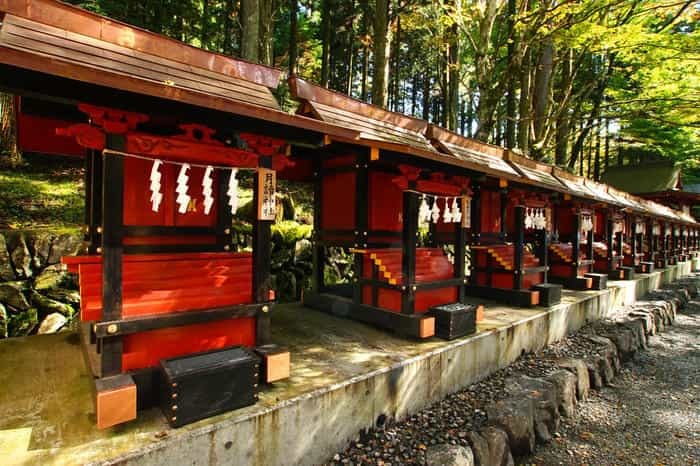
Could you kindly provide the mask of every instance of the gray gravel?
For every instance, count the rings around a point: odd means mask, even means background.
[[[659,335],[651,337],[649,349],[636,355],[631,363],[626,364],[612,387],[605,387],[600,392],[592,391],[589,400],[580,404],[574,419],[564,419],[558,435],[551,444],[539,448],[535,455],[515,461],[520,464],[565,465],[700,465],[700,302],[692,302],[680,311],[675,324]]]
[[[700,324],[700,301],[687,306],[674,326],[667,327],[664,333],[650,338],[650,350],[637,354],[631,363],[626,364],[612,387],[606,387],[600,392],[590,391],[590,400],[581,404],[574,419],[562,419],[562,425],[553,442],[544,447],[539,446],[536,454],[528,458],[516,458],[516,464],[667,465],[700,464]],[[563,357],[588,358],[602,349],[588,339],[599,324],[595,323],[537,353],[526,354],[510,366],[398,423],[388,420],[385,425],[362,433],[348,448],[329,459],[328,465],[398,465],[425,464],[425,450],[435,444],[469,445],[466,439],[467,432],[480,429],[487,424],[486,408],[491,402],[506,398],[505,379],[517,374],[541,378],[555,371],[555,360]]]
[[[509,366],[470,386],[464,390],[451,395],[422,411],[399,423],[389,421],[384,426],[361,433],[356,440],[344,451],[337,454],[329,461],[328,465],[361,465],[366,464],[390,466],[420,464],[425,464],[425,453],[427,448],[436,444],[448,444],[468,446],[466,435],[470,430],[478,431],[487,424],[486,407],[493,402],[508,397],[504,381],[515,374],[535,377],[544,377],[558,369],[553,362],[557,359],[564,357],[587,357],[600,352],[601,348],[587,339],[587,335],[595,333],[593,324],[583,328],[576,333],[535,353],[526,354]]]

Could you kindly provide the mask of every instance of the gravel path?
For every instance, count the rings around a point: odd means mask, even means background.
[[[700,301],[692,302],[679,312],[675,325],[666,328],[665,332],[650,338],[649,350],[637,353],[632,362],[624,365],[613,386],[603,388],[600,392],[592,391],[589,400],[580,404],[573,419],[563,418],[559,433],[551,444],[539,448],[533,456],[516,460],[516,464],[560,465],[700,465]]]
[[[631,362],[624,365],[613,386],[605,387],[601,392],[591,390],[589,400],[580,404],[573,419],[562,418],[560,430],[549,445],[537,447],[536,453],[530,457],[516,459],[516,464],[559,465],[700,465],[700,301],[690,303],[678,315],[675,326],[668,326],[662,334],[650,338],[648,350],[638,353]],[[524,355],[510,366],[398,423],[388,420],[386,424],[361,433],[346,449],[329,459],[328,465],[374,465],[387,466],[425,464],[427,447],[437,444],[467,445],[467,431],[477,431],[487,424],[486,407],[494,401],[507,398],[506,380],[513,375],[546,376],[556,369],[555,360],[564,357],[589,357],[603,350],[588,338],[600,324],[594,323],[537,353]]]

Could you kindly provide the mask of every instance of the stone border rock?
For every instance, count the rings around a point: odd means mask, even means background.
[[[529,455],[534,451],[536,444],[548,443],[558,428],[560,417],[573,417],[577,403],[586,399],[591,389],[599,390],[605,385],[610,385],[621,370],[621,364],[631,360],[635,353],[646,349],[649,336],[654,335],[674,323],[677,311],[700,293],[700,275],[692,275],[680,279],[648,294],[643,301],[638,301],[628,309],[626,314],[611,320],[600,321],[594,324],[595,334],[586,335],[588,339],[600,348],[597,354],[582,359],[566,358],[557,361],[558,370],[546,377],[536,378],[519,375],[507,379],[508,397],[493,403],[487,408],[488,424],[483,430],[467,432],[466,438],[470,447],[451,448],[455,455],[440,454],[448,445],[434,445],[426,457],[428,465],[477,466],[509,466],[514,464],[514,457]]]

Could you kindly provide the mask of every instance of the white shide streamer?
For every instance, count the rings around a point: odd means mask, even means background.
[[[190,164],[183,164],[179,172],[177,179],[176,193],[178,194],[176,201],[178,205],[178,212],[181,214],[186,214],[191,198],[187,193],[188,189],[189,175],[188,177],[187,172],[190,168]]]
[[[235,215],[238,208],[238,181],[236,177],[237,173],[237,169],[231,169],[230,177],[228,186],[227,195],[229,199],[228,205],[229,204],[232,215]]]
[[[159,170],[162,164],[162,161],[155,159],[153,163],[150,174],[150,187],[151,195],[150,199],[151,203],[151,208],[153,212],[158,212],[163,198],[163,195],[161,191],[161,187],[162,175]]]
[[[202,181],[202,190],[204,201],[204,211],[205,215],[209,215],[214,202],[212,187],[213,180],[212,178],[213,166],[207,166],[204,173]]]

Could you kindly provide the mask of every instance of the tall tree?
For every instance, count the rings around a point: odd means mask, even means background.
[[[516,98],[515,94],[516,86],[516,76],[513,72],[507,76],[508,82],[508,89],[506,99],[506,127],[505,146],[513,149],[516,145]],[[515,32],[516,0],[508,0],[507,14],[508,34],[509,38],[507,47],[508,59],[509,63],[513,62],[516,58],[515,53]]]
[[[273,30],[275,7],[275,0],[257,0],[259,7],[259,48],[259,61],[265,65],[272,66],[274,61],[273,52]]]
[[[332,20],[333,16],[332,12],[333,6],[333,0],[322,0],[321,23],[322,44],[321,69],[321,80],[320,84],[325,87],[328,87],[330,82],[330,77],[332,37]]]
[[[12,94],[4,93],[0,92],[0,156],[14,165],[21,162],[21,156],[16,135],[16,116],[15,99]]]
[[[457,131],[457,123],[459,111],[460,68],[459,52],[460,44],[458,17],[462,13],[461,0],[453,0],[448,13],[452,15],[452,23],[448,31],[447,70],[447,94],[445,106],[447,128],[453,131]]]
[[[389,70],[389,64],[391,37],[389,25],[389,0],[376,0],[374,28],[374,45],[373,49],[374,55],[374,64],[372,80],[372,103],[386,109],[388,98]]]
[[[289,44],[289,53],[288,74],[292,76],[296,75],[297,71],[298,47],[297,37],[298,33],[298,0],[289,0],[289,13],[290,21]]]
[[[241,0],[241,57],[252,62],[258,62],[260,49],[260,5],[259,0]]]

